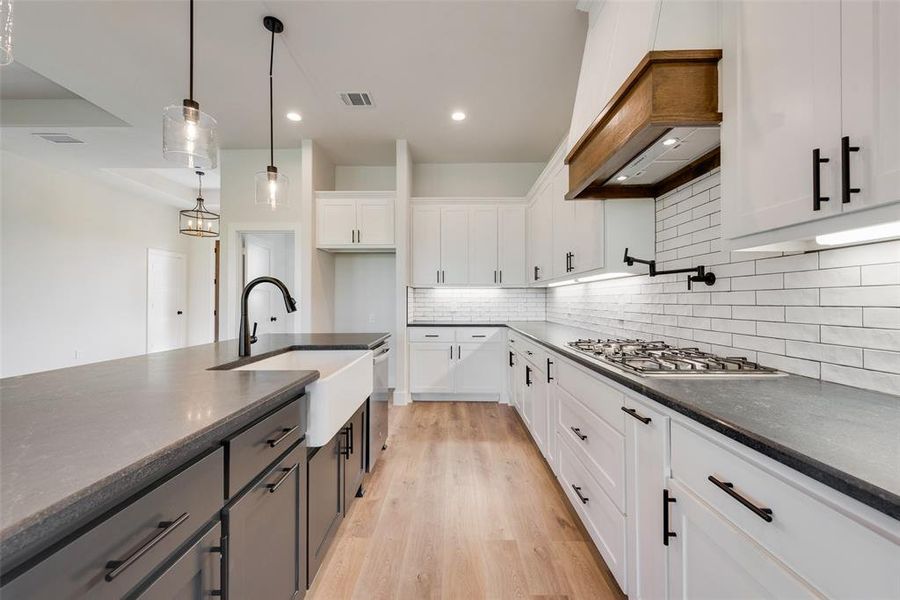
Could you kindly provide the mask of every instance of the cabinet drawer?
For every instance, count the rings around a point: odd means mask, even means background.
[[[487,328],[465,327],[456,328],[456,342],[486,343],[491,342],[502,342],[502,330],[499,328]]]
[[[222,449],[218,449],[143,495],[3,587],[1,596],[6,600],[25,598],[89,598],[100,600],[121,598],[155,571],[160,564],[217,514],[221,506],[224,465]]]
[[[556,378],[558,385],[603,419],[620,433],[624,433],[624,422],[625,414],[621,411],[624,401],[624,395],[614,388],[603,383],[595,377],[586,373],[565,360],[557,360]]]
[[[588,469],[577,457],[568,440],[560,435],[558,442],[559,477],[561,485],[621,588],[626,590],[625,550],[626,544],[625,517],[615,506],[604,493],[599,484],[590,474]]]
[[[146,589],[133,597],[143,600],[169,600],[177,598],[184,598],[184,590],[191,590],[196,593],[189,598],[207,598],[220,597],[222,593],[221,566],[221,548],[223,544],[221,526],[217,522],[206,534],[189,548]]]
[[[538,368],[546,372],[547,366],[547,359],[550,355],[544,347],[520,336],[516,343],[517,349],[523,356],[527,360],[532,363]]]
[[[228,469],[226,498],[232,497],[297,441],[305,435],[307,416],[307,402],[305,396],[301,396],[240,432],[225,442]]]
[[[826,596],[837,598],[900,598],[900,546],[755,464],[677,423],[672,423],[672,477],[683,483],[735,525],[791,568]],[[729,484],[726,488],[755,507],[771,509],[770,523],[708,478]]]
[[[408,328],[408,338],[410,342],[455,342],[455,328],[451,327],[435,327],[433,328],[419,327]]]
[[[558,388],[558,426],[560,434],[569,440],[578,457],[589,469],[621,512],[625,510],[625,487],[624,468],[625,440],[624,435],[616,430],[564,390]]]

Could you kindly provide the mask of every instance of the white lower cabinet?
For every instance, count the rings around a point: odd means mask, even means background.
[[[453,393],[454,387],[453,358],[452,354],[455,350],[455,344],[427,342],[425,343],[410,343],[409,362],[410,391],[414,393]]]
[[[411,328],[409,336],[409,380],[410,392],[414,394],[476,394],[488,397],[499,396],[504,388],[504,347],[498,328],[465,328],[439,327],[435,328]]]
[[[485,393],[492,394],[499,393],[502,381],[498,374],[502,373],[502,348],[496,344],[482,344],[474,342],[457,344],[456,362],[454,366],[454,392],[459,393]]]
[[[537,367],[532,361],[526,361],[524,369],[525,374],[524,378],[525,387],[524,391],[526,408],[531,433],[540,451],[546,458],[549,439],[549,430],[548,425],[549,421],[548,388],[546,371]]]

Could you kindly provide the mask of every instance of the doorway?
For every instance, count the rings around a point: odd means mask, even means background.
[[[148,252],[147,285],[147,353],[156,352],[185,347],[187,338],[187,258],[185,254],[150,248]]]
[[[294,236],[292,232],[274,231],[265,232],[240,232],[241,256],[241,287],[258,277],[271,276],[281,280],[290,290],[294,290]],[[287,313],[282,295],[273,285],[264,285],[254,288],[248,299],[248,309],[252,327],[257,326],[257,335],[272,333],[285,333],[294,331],[293,323],[294,315]]]

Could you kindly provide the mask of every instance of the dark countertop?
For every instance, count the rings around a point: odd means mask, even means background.
[[[222,342],[8,378],[0,379],[0,559],[7,570],[60,539],[174,469],[218,445],[221,441],[273,408],[294,397],[319,376],[317,371],[226,371],[209,369],[221,365],[236,366],[289,350],[336,349],[369,349],[387,338],[388,334],[282,334],[262,336],[252,348],[255,356],[237,361],[237,340]]]
[[[900,521],[900,397],[794,375],[768,378],[713,379],[653,378],[634,376],[605,365],[569,348],[566,343],[577,338],[606,337],[600,332],[540,321],[493,323],[489,326],[505,326],[566,357],[610,379],[876,509]],[[468,323],[416,323],[409,326],[468,326]]]

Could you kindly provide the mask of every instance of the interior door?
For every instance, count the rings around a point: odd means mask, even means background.
[[[468,283],[468,218],[469,208],[441,208],[440,229],[441,283],[450,284],[463,284]]]
[[[374,199],[366,198],[357,201],[357,212],[356,219],[357,235],[356,244],[373,245],[391,245],[395,244],[394,221],[394,205],[391,199]]]
[[[187,338],[187,326],[186,255],[162,250],[148,249],[147,352],[156,352],[185,347]]]
[[[723,91],[722,165],[727,171],[723,176],[723,212],[725,235],[730,238],[757,233],[829,216],[841,212],[839,194],[841,117],[841,3],[824,0],[766,2],[746,1],[723,3],[723,61],[720,67]],[[821,173],[821,196],[830,198],[816,211],[813,204],[814,171]],[[813,165],[813,149],[818,149],[830,162]]]
[[[499,283],[498,260],[498,212],[496,207],[478,207],[470,209],[468,216],[468,284],[490,285]]]
[[[853,210],[885,203],[900,201],[900,107],[900,3],[895,0],[857,0],[841,2],[842,102],[842,134],[850,138],[850,145],[858,147],[860,151],[849,153],[850,187],[859,188],[859,193],[851,194],[849,203],[843,204],[843,211]]]
[[[356,200],[350,199],[319,198],[317,202],[317,247],[329,247],[354,244],[355,232],[357,228],[357,211]]]
[[[513,207],[499,207],[498,212],[498,258],[499,282],[504,285],[523,285],[527,283],[526,264],[526,208],[521,206]]]
[[[411,219],[411,245],[412,281],[413,285],[435,285],[440,283],[441,255],[441,209],[437,207],[413,207]]]
[[[248,310],[251,321],[250,325],[252,329],[254,323],[258,323],[257,334],[272,333],[277,329],[277,320],[272,322],[273,318],[277,319],[274,311],[275,299],[274,294],[279,293],[272,285],[264,284],[256,287],[251,291],[248,300]],[[257,238],[245,234],[244,239],[244,271],[243,286],[260,276],[272,276],[272,248]]]

